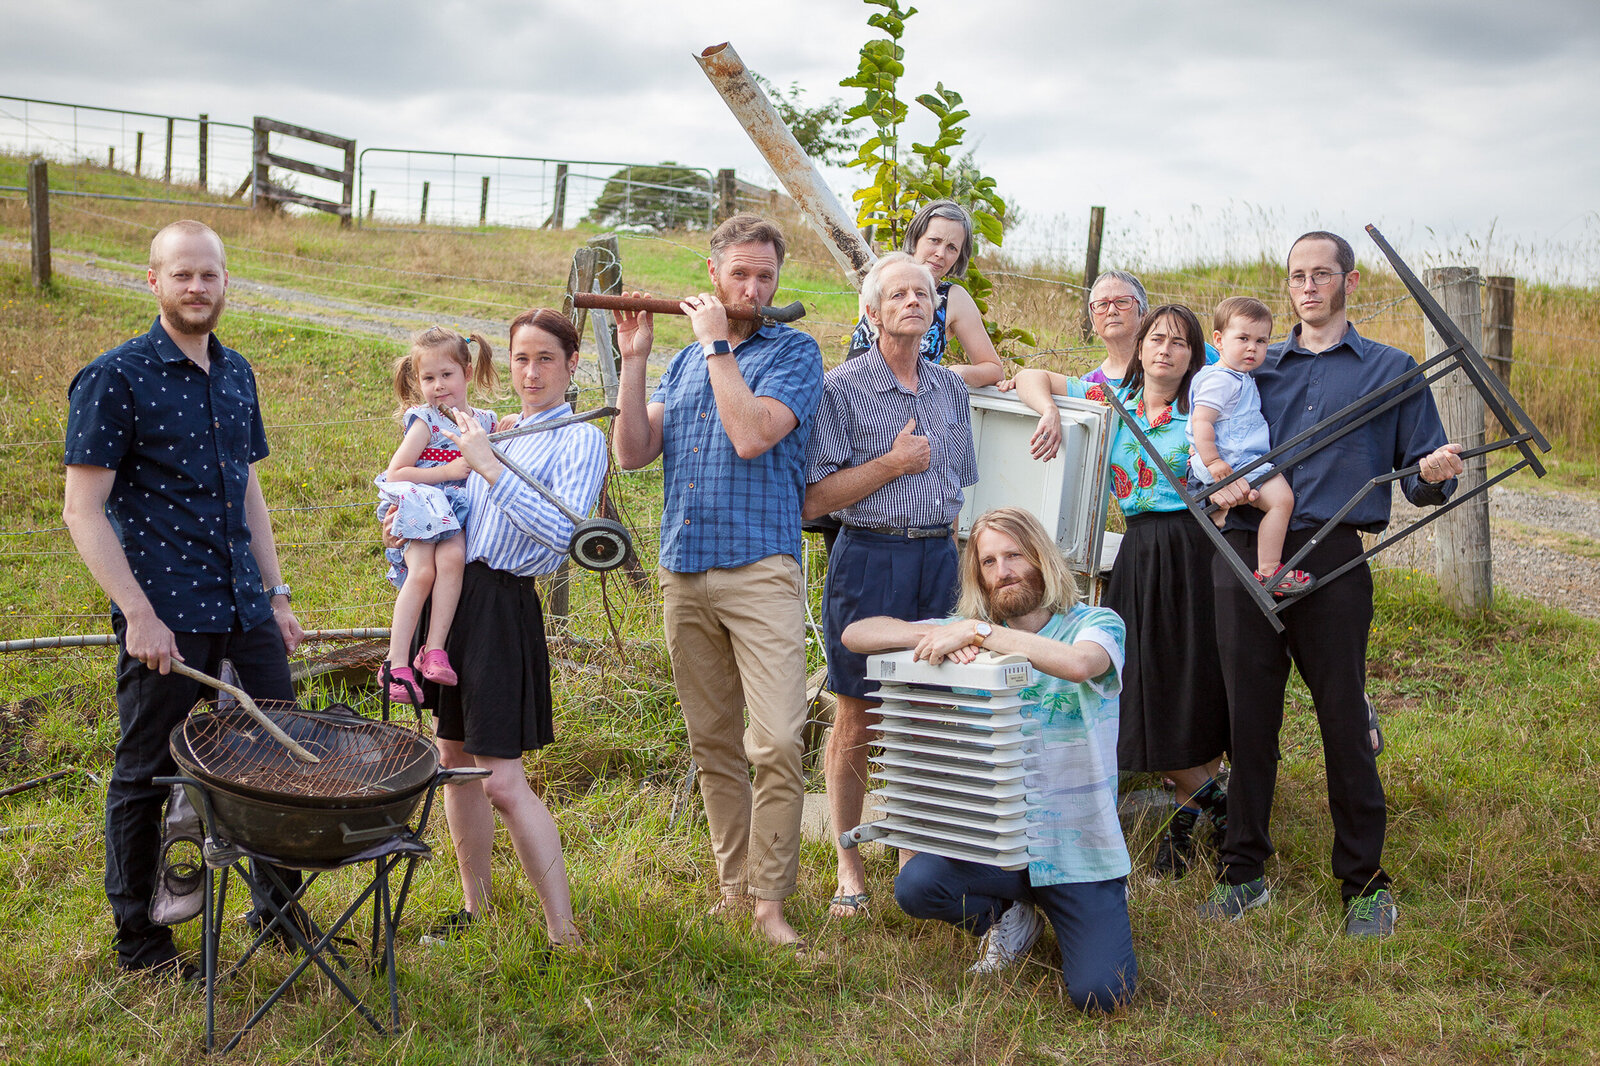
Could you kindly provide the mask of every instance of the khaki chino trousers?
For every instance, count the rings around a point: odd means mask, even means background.
[[[796,887],[803,790],[801,761],[806,679],[804,592],[799,565],[790,555],[773,555],[741,567],[683,574],[659,570],[664,602],[664,627],[675,680],[699,776],[723,896],[749,894],[763,900],[785,900]]]

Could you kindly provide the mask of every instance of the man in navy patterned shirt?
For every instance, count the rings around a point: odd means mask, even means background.
[[[623,370],[613,437],[616,458],[624,469],[638,469],[663,456],[665,500],[659,558],[666,637],[710,827],[721,892],[713,914],[733,914],[752,896],[756,928],[777,945],[798,943],[799,936],[783,915],[783,901],[795,891],[803,792],[801,763],[805,702],[804,592],[799,563],[805,454],[821,389],[821,351],[811,336],[785,326],[728,320],[725,303],[772,304],[787,243],[777,226],[755,215],[739,214],[722,223],[712,235],[708,268],[713,290],[682,302],[697,339],[675,356],[647,404],[644,377],[653,339],[652,316],[623,312],[618,321]]]
[[[863,281],[862,297],[877,338],[865,354],[830,370],[824,380],[824,395],[809,449],[804,519],[833,514],[843,526],[830,558],[822,611],[831,688],[838,703],[827,746],[825,768],[831,825],[842,831],[860,824],[867,774],[868,727],[876,724],[878,700],[867,698],[877,684],[866,680],[865,657],[840,642],[844,628],[859,618],[885,616],[911,621],[949,615],[959,583],[953,529],[963,502],[963,487],[978,481],[966,384],[951,370],[921,357],[920,344],[934,312],[935,292],[933,275],[908,254],[896,252],[879,259]],[[838,887],[829,907],[834,917],[851,917],[865,912],[868,897],[860,852],[837,847]]]
[[[204,693],[199,683],[169,671],[174,660],[215,675],[224,656],[235,662],[242,686],[257,698],[293,700],[287,657],[303,636],[282,580],[267,509],[253,465],[268,454],[253,374],[243,357],[222,345],[212,332],[224,308],[228,278],[221,239],[201,222],[179,221],[166,227],[152,240],[148,281],[161,313],[149,332],[103,354],[79,372],[72,384],[65,448],[66,478],[64,517],[75,545],[96,581],[112,600],[112,623],[121,643],[117,672],[117,699],[121,730],[107,796],[106,889],[115,920],[117,963],[125,971],[192,977],[193,967],[179,960],[170,930],[151,921],[149,902],[156,883],[163,790],[150,778],[176,772],[168,748],[169,733]]]

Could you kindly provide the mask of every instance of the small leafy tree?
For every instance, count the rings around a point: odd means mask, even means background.
[[[585,220],[603,226],[633,225],[662,229],[690,229],[704,227],[707,223],[712,192],[708,175],[667,162],[653,166],[631,166],[617,171],[607,181],[593,208],[585,215]]]
[[[844,165],[853,157],[858,137],[856,132],[847,126],[848,119],[844,104],[836,98],[830,98],[826,104],[815,108],[805,107],[804,92],[797,83],[791,83],[787,90],[780,89],[760,74],[753,72],[753,78],[767,94],[774,108],[809,157],[823,165]]]
[[[927,143],[912,141],[908,158],[901,158],[901,127],[909,117],[909,107],[899,96],[899,82],[904,73],[904,49],[900,44],[908,20],[917,13],[916,7],[901,8],[899,0],[863,0],[870,7],[882,8],[868,16],[867,23],[887,36],[867,41],[860,50],[857,72],[839,83],[844,87],[861,89],[862,101],[847,111],[849,121],[871,123],[871,136],[859,146],[848,165],[866,170],[871,182],[853,194],[858,207],[857,226],[872,230],[886,247],[899,247],[912,218],[923,203],[938,199],[954,199],[972,213],[976,235],[998,248],[1003,242],[1007,205],[997,192],[995,180],[982,174],[969,150],[957,160],[951,153],[959,149],[966,133],[961,123],[970,116],[959,93],[937,82],[934,91],[917,96],[915,101],[935,118],[935,134]],[[986,331],[1002,356],[1008,354],[1013,341],[1033,346],[1037,341],[1029,331],[1016,327],[1002,327],[988,318],[992,285],[975,264],[969,265],[964,283],[984,318]]]

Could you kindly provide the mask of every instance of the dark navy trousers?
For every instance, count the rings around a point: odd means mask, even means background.
[[[895,883],[895,900],[902,910],[912,917],[945,921],[976,935],[982,935],[1014,901],[1039,906],[1055,931],[1067,993],[1080,1010],[1110,1011],[1127,1002],[1136,990],[1137,968],[1127,907],[1126,878],[1033,887],[1026,869],[1013,871],[973,862],[920,853],[913,856],[900,871]]]

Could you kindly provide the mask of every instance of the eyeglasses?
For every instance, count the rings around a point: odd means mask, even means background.
[[[1120,311],[1126,311],[1131,309],[1138,303],[1137,298],[1131,295],[1123,295],[1113,298],[1107,298],[1091,301],[1088,305],[1090,312],[1096,315],[1105,315],[1113,305]]]
[[[1341,277],[1349,273],[1345,271],[1331,272],[1323,270],[1313,272],[1308,275],[1299,271],[1290,275],[1285,279],[1290,289],[1303,289],[1307,284],[1308,280],[1319,288],[1330,284],[1335,276]]]

